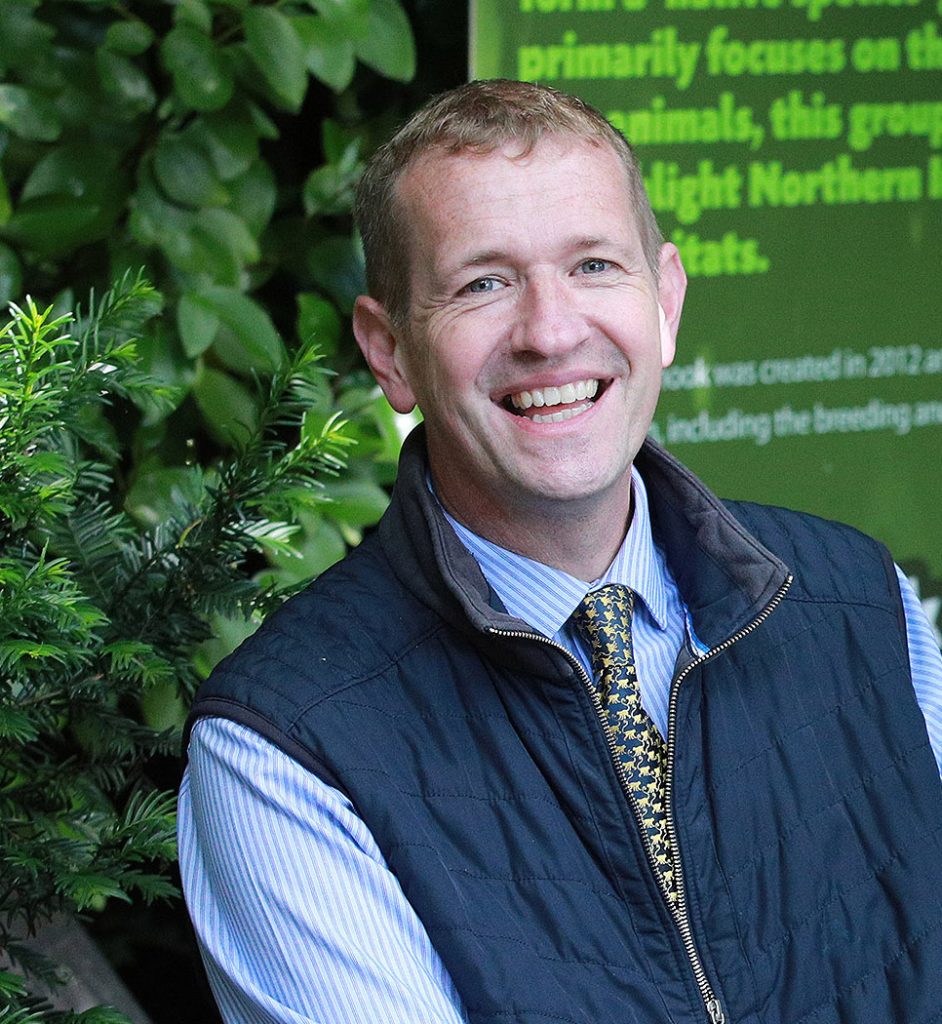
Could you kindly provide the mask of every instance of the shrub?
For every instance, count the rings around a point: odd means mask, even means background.
[[[176,748],[179,732],[154,721],[155,694],[191,694],[201,675],[193,652],[212,634],[211,619],[222,614],[242,623],[282,598],[282,579],[270,572],[258,574],[266,553],[284,556],[301,517],[316,510],[324,495],[323,481],[336,473],[349,440],[339,419],[316,411],[324,376],[311,345],[301,346],[258,390],[252,421],[231,424],[232,452],[207,469],[194,463],[177,469],[153,525],[132,516],[124,506],[123,454],[113,423],[136,408],[155,415],[176,400],[174,392],[139,369],[137,337],[161,307],[160,295],[140,277],[129,276],[73,319],[27,301],[0,333],[0,946],[26,971],[48,977],[52,969],[20,943],[39,922],[58,911],[93,911],[109,899],[161,899],[175,894],[164,870],[174,856],[174,799],[148,781],[148,759]],[[0,973],[0,1021],[63,1020],[30,995],[28,983],[11,973]],[[123,1020],[110,1009],[80,1016],[87,1022]]]

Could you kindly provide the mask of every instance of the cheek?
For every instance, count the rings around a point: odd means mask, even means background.
[[[480,317],[457,317],[452,319],[446,330],[437,333],[430,343],[430,373],[439,384],[455,389],[466,390],[481,386],[486,376],[486,370],[495,351],[489,342],[492,333],[488,324]]]

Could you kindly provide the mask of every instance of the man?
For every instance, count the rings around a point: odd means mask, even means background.
[[[924,1024],[942,1020],[942,661],[917,603],[880,546],[848,528],[777,509],[720,503],[681,465],[645,438],[678,330],[686,280],[676,248],[661,241],[630,149],[598,114],[575,99],[531,84],[477,82],[432,101],[371,162],[357,196],[371,295],[357,300],[353,326],[368,363],[395,410],[422,409],[425,425],[406,441],[392,504],[374,536],[280,611],[212,676],[197,699],[181,808],[181,858],[187,896],[214,991],[227,1022],[728,1022],[732,1024]]]

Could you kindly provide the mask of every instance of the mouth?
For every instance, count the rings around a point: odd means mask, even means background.
[[[591,378],[566,383],[562,385],[524,390],[507,395],[502,404],[507,410],[515,415],[528,418],[535,423],[557,423],[572,418],[589,409],[605,390],[609,382]]]

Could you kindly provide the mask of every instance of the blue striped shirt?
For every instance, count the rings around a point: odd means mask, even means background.
[[[202,719],[193,731],[179,805],[180,862],[185,893],[212,988],[226,1024],[389,1024],[393,1022],[452,1024],[467,1020],[451,979],[366,826],[341,793],[323,783],[253,731],[224,719]],[[644,705],[660,730],[665,731],[667,700],[675,659],[685,635],[699,648],[679,593],[651,534],[644,485],[634,475],[632,525],[610,569],[591,585],[492,544],[452,522],[506,608],[570,650],[589,672],[588,651],[567,619],[587,590],[612,582],[629,585],[639,596],[633,621],[634,645]],[[915,691],[942,771],[942,655],[913,588],[900,573]]]
[[[483,573],[509,613],[523,620],[573,653],[591,678],[592,670],[588,647],[570,617],[587,592],[610,583],[624,584],[637,593],[632,622],[633,644],[643,706],[662,734],[666,734],[667,712],[670,685],[677,656],[686,635],[695,651],[706,652],[706,648],[699,642],[661,550],[653,543],[646,490],[638,472],[632,469],[632,524],[615,558],[603,577],[587,583],[566,573],[500,547],[479,536],[444,511],[445,516],[482,569]]]

